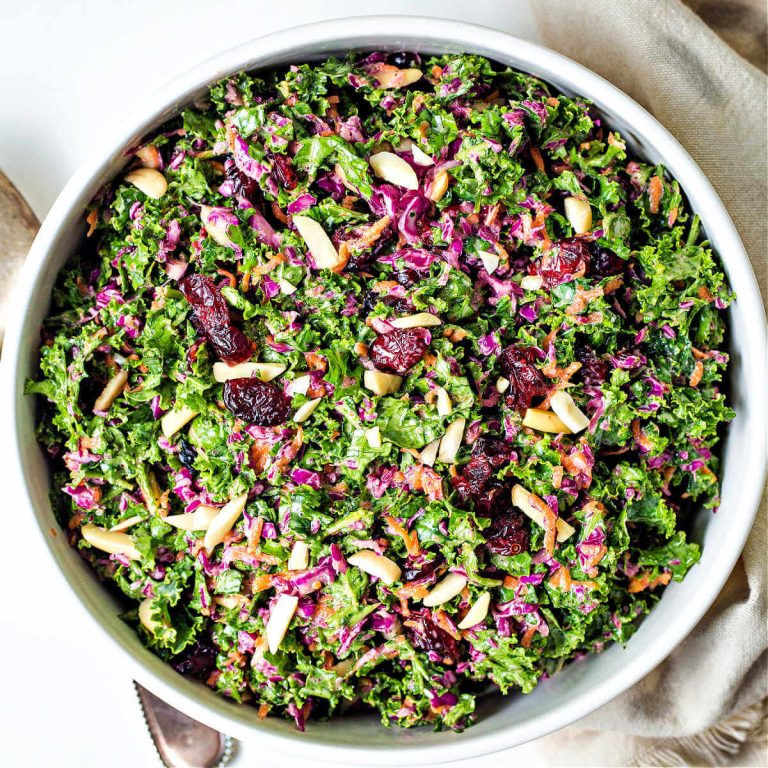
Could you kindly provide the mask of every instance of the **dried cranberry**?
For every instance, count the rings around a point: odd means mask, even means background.
[[[511,488],[497,482],[489,483],[480,496],[476,500],[476,511],[479,516],[489,518],[493,518],[501,516],[513,510],[511,499]]]
[[[194,462],[197,457],[197,450],[190,444],[186,438],[182,437],[179,442],[179,459],[182,465],[190,469],[194,469]]]
[[[490,480],[492,475],[492,469],[487,458],[478,456],[471,458],[469,462],[462,468],[461,474],[453,479],[453,485],[464,502],[477,497],[483,492],[486,485]]]
[[[530,541],[527,518],[522,514],[510,509],[492,518],[491,525],[483,532],[486,540],[485,545],[490,552],[501,555],[510,556],[520,554],[528,549]]]
[[[232,191],[236,197],[244,197],[250,200],[254,197],[259,190],[259,186],[257,181],[247,176],[233,164],[225,170],[225,177],[232,182]]]
[[[369,348],[369,356],[375,367],[379,370],[394,374],[404,375],[421,360],[425,353],[431,338],[430,332],[423,328],[412,328],[410,329],[394,329],[386,334],[378,335]]]
[[[430,611],[425,609],[411,611],[405,624],[405,630],[408,638],[414,649],[438,654],[445,663],[457,663],[460,657],[458,642],[447,632],[437,625],[432,618]]]
[[[598,386],[602,384],[607,377],[609,371],[609,367],[608,363],[596,357],[594,350],[590,347],[585,345],[578,345],[575,350],[575,356],[582,366],[579,372],[579,376],[584,383],[589,385]]]
[[[290,158],[285,155],[271,152],[267,152],[267,158],[271,161],[274,175],[283,188],[290,191],[294,189],[297,185],[297,178],[294,170],[292,167]]]
[[[543,256],[539,268],[539,272],[542,276],[546,287],[551,288],[561,284],[569,282],[584,275],[589,268],[590,256],[586,244],[581,240],[574,238],[560,240]]]
[[[546,394],[548,387],[543,375],[534,364],[536,354],[533,348],[516,345],[505,348],[499,356],[499,363],[503,376],[511,382],[506,399],[508,405],[517,410],[523,410],[530,407],[533,397],[541,397]]]
[[[590,274],[602,277],[621,274],[627,263],[611,250],[604,247],[593,246],[591,253]]]
[[[179,286],[183,294],[192,307],[194,322],[199,331],[205,335],[211,343],[219,358],[231,365],[248,360],[252,354],[251,344],[242,331],[232,325],[228,307],[218,288],[210,278],[197,274],[193,274],[183,279]]]
[[[199,680],[204,681],[216,667],[216,650],[207,640],[198,640],[194,645],[186,649],[170,663],[174,669],[181,674],[189,676]]]
[[[281,389],[270,383],[265,382],[255,378],[239,378],[229,380],[224,383],[223,398],[226,407],[237,417],[251,424],[259,426],[276,426],[286,422],[290,412],[290,400]]]
[[[472,452],[472,457],[479,456],[485,457],[493,468],[498,468],[509,462],[511,455],[511,447],[503,440],[497,438],[487,437],[479,437],[473,445]]]

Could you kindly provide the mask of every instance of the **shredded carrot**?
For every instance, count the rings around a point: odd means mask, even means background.
[[[422,584],[406,583],[396,593],[399,599],[413,599],[420,600],[427,596],[429,592],[429,588]]]
[[[418,554],[420,550],[417,530],[409,531],[393,517],[389,516],[384,516],[385,520],[395,533],[403,539],[407,552],[409,556],[414,556]]]
[[[544,162],[540,150],[532,144],[529,148],[530,155],[537,169],[543,173],[546,171]]]
[[[702,379],[704,371],[704,365],[700,360],[695,363],[693,371],[689,380],[689,386],[696,388]]]
[[[640,447],[647,451],[651,451],[652,445],[650,440],[642,431],[639,419],[632,420],[631,427],[632,435]]]
[[[259,707],[257,711],[257,716],[261,719],[266,718],[270,710],[270,706],[266,703],[262,703]]]
[[[658,176],[654,176],[649,183],[649,209],[652,214],[658,213],[662,196],[664,191],[662,179]]]
[[[628,593],[637,593],[649,589],[653,590],[656,586],[663,585],[667,585],[671,579],[672,575],[671,572],[665,572],[660,574],[653,580],[650,579],[650,574],[646,571],[639,575],[632,578],[629,583],[628,588]]]
[[[445,611],[441,609],[438,609],[433,611],[432,617],[437,625],[456,640],[460,639],[460,634],[453,625]]]
[[[569,569],[565,566],[561,566],[552,576],[549,580],[550,585],[565,592],[570,590],[572,581]]]
[[[269,574],[260,574],[253,579],[251,585],[253,592],[260,592],[269,589],[272,585],[272,576]]]
[[[515,577],[509,575],[505,575],[503,582],[503,586],[508,589],[515,589],[519,584],[519,579]]]
[[[86,217],[86,221],[89,226],[86,236],[91,237],[96,228],[98,221],[98,212],[94,209],[88,213]]]
[[[599,285],[594,288],[586,290],[579,288],[576,289],[573,302],[566,308],[566,315],[573,316],[581,314],[591,301],[604,295],[603,287]]]
[[[537,630],[537,626],[528,626],[524,633],[520,643],[522,647],[526,648],[530,647],[531,642],[533,637]]]
[[[368,352],[368,346],[361,342],[355,344],[354,350],[357,355],[362,356],[367,356]]]
[[[706,286],[703,285],[699,287],[698,292],[698,297],[708,302],[714,301],[714,297],[711,293]]]
[[[277,203],[273,201],[271,204],[271,209],[274,216],[282,223],[288,225],[288,220],[287,216],[282,210]]]
[[[228,279],[230,287],[234,288],[237,283],[235,276],[230,272],[226,270],[220,268],[216,270],[218,274]]]
[[[271,256],[267,263],[261,266],[252,267],[253,274],[258,275],[262,275],[267,274],[272,271],[278,266],[286,260],[285,255],[281,252]]]
[[[556,527],[557,517],[552,509],[542,500],[544,516],[544,526],[545,530],[544,547],[549,555],[554,555],[556,540],[557,531]]]

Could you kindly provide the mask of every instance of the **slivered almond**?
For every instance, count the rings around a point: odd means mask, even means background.
[[[409,139],[404,139],[398,147],[398,151],[410,151],[412,155],[414,162],[421,167],[426,167],[434,165],[434,160],[419,147],[416,143]]]
[[[138,609],[138,618],[147,631],[154,635],[157,630],[165,626],[163,622],[158,620],[153,617],[153,610],[155,606],[155,598],[148,597],[141,602]]]
[[[154,199],[158,199],[162,197],[167,190],[167,181],[163,174],[153,168],[143,167],[135,170],[129,173],[125,176],[125,181],[135,186],[148,197]]]
[[[422,327],[434,327],[442,324],[442,320],[437,316],[431,313],[426,312],[422,312],[393,319],[389,321],[392,326],[400,329]]]
[[[242,514],[246,504],[247,498],[247,493],[243,493],[229,501],[226,505],[219,510],[217,514],[210,522],[206,531],[203,543],[205,548],[209,553],[219,544],[223,541],[226,536],[232,529]]]
[[[478,624],[484,620],[488,613],[490,602],[490,592],[483,592],[477,598],[470,608],[466,615],[458,625],[458,629],[468,629]]]
[[[216,362],[213,366],[214,379],[218,382],[225,382],[232,379],[257,377],[265,382],[270,381],[280,375],[286,370],[286,366],[282,364],[270,363],[246,362],[231,366],[221,362]]]
[[[442,387],[437,387],[436,391],[437,407],[437,411],[440,416],[449,416],[453,409],[453,405],[449,393]]]
[[[82,527],[81,532],[84,538],[92,547],[111,554],[121,554],[132,560],[141,560],[141,555],[136,548],[134,538],[128,534],[120,532],[110,531],[92,524],[87,524]]]
[[[555,412],[536,408],[528,408],[525,413],[522,425],[541,432],[557,434],[561,433],[570,434],[571,430],[558,416]]]
[[[215,507],[204,505],[200,505],[194,511],[190,513],[166,516],[163,521],[176,528],[187,531],[206,531],[211,523],[218,514],[220,510]]]
[[[273,654],[277,652],[285,636],[290,623],[294,616],[298,605],[298,596],[281,594],[278,598],[271,612],[267,622],[265,632],[268,644],[269,651]]]
[[[132,517],[125,520],[121,521],[115,525],[109,528],[109,532],[122,532],[143,521],[144,517],[137,515]]]
[[[356,195],[359,194],[359,190],[350,183],[347,178],[340,164],[334,164],[334,172],[336,176],[340,179],[344,187]]]
[[[302,541],[296,541],[293,545],[287,566],[288,570],[293,571],[302,571],[307,569],[309,561],[309,548],[306,542]]]
[[[538,291],[543,285],[543,277],[540,275],[527,275],[522,278],[520,285],[523,290]]]
[[[369,162],[376,176],[392,184],[411,190],[417,190],[419,186],[418,178],[413,168],[402,158],[391,152],[380,152],[370,156]]]
[[[380,555],[370,550],[362,550],[347,558],[348,563],[370,575],[375,576],[387,585],[391,585],[400,578],[402,572],[399,566],[393,561],[384,555]]]
[[[365,437],[370,448],[375,449],[381,448],[382,444],[380,429],[377,425],[366,430]]]
[[[550,399],[550,403],[552,408],[564,424],[574,433],[581,432],[589,426],[590,420],[578,407],[569,393],[564,390],[558,390]]]
[[[151,144],[149,144],[142,147],[136,151],[136,155],[141,162],[143,167],[147,168],[151,168],[156,170],[160,170],[162,163],[162,159],[159,151],[157,147]]]
[[[402,383],[402,377],[393,374],[389,374],[378,371],[364,371],[363,383],[366,388],[378,395],[383,395],[392,394],[398,391]]]
[[[201,219],[209,236],[217,243],[224,246],[231,246],[234,244],[228,234],[229,224],[219,220],[219,216],[215,215],[213,207],[207,206],[201,206],[200,211]]]
[[[564,201],[564,208],[566,217],[573,228],[576,234],[584,234],[590,230],[592,226],[592,212],[591,207],[588,201],[582,198],[576,197],[567,197]]]
[[[290,391],[291,395],[302,394],[306,395],[311,384],[311,375],[305,374],[296,377],[290,384]]]
[[[292,220],[313,258],[316,265],[319,269],[336,269],[343,261],[324,229],[319,223],[310,217],[299,215],[294,215]]]
[[[496,389],[501,395],[508,390],[510,386],[510,381],[503,377],[498,377],[496,384]]]
[[[115,400],[122,392],[127,382],[129,374],[127,370],[120,369],[108,382],[97,399],[94,404],[94,411],[99,411],[103,412],[108,411]]]
[[[486,271],[491,274],[499,267],[500,260],[498,255],[485,251],[479,251],[478,255]]]
[[[226,595],[222,596],[215,596],[212,601],[217,605],[227,609],[232,609],[238,607],[242,604],[242,598],[238,595]]]
[[[437,583],[423,600],[423,605],[427,607],[435,607],[449,601],[459,594],[464,588],[468,581],[466,577],[456,573],[448,573],[441,581]]]
[[[455,420],[447,427],[446,431],[441,440],[437,458],[440,462],[450,464],[454,463],[463,438],[466,420],[462,417]]]
[[[404,87],[416,82],[422,78],[422,71],[416,68],[412,68],[400,69],[392,65],[382,63],[372,66],[369,71],[371,75],[378,83],[378,87],[386,89]]]
[[[441,441],[438,439],[428,444],[420,453],[420,462],[426,466],[432,467],[437,459],[437,455]]]
[[[548,506],[543,500],[517,483],[512,490],[512,503],[531,519],[543,528],[545,527],[545,518],[541,506]],[[575,529],[566,522],[560,518],[556,518],[557,541],[562,542],[566,540],[575,533]]]
[[[293,417],[293,421],[296,423],[303,423],[312,415],[319,405],[322,399],[323,398],[317,398],[308,401],[298,408]]]
[[[445,169],[440,169],[436,173],[428,190],[426,196],[434,202],[439,202],[445,194],[448,188],[450,179],[449,175]]]
[[[171,410],[162,417],[161,422],[161,429],[167,440],[198,415],[198,412],[186,406],[180,408]]]

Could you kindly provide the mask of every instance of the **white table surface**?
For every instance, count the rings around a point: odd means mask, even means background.
[[[416,13],[469,20],[535,39],[535,28],[525,0],[421,0],[389,0],[388,4],[346,0],[324,3],[319,0],[230,0],[218,3],[213,0],[0,0],[0,165],[42,219],[64,183],[98,138],[166,79],[219,51],[260,35],[299,23],[369,13]],[[5,499],[1,568],[5,593],[0,618],[2,673],[0,763],[9,768],[47,766],[87,768],[159,766],[145,727],[130,678],[113,665],[110,654],[91,633],[47,555],[42,554],[29,512]],[[461,768],[490,768],[517,763],[545,765],[546,761],[535,742],[497,756],[460,763]],[[256,743],[241,744],[236,764],[289,768],[301,765],[285,755],[270,755]]]

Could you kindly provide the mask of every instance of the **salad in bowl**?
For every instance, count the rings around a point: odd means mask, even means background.
[[[682,580],[701,554],[689,531],[694,510],[718,506],[718,442],[733,413],[722,390],[728,283],[677,183],[664,169],[636,158],[588,100],[564,95],[536,78],[472,54],[422,55],[402,52],[361,54],[228,77],[133,149],[127,169],[100,191],[87,211],[88,237],[61,273],[42,332],[39,375],[26,388],[42,398],[38,435],[52,459],[54,509],[73,546],[125,601],[125,618],[148,647],[176,669],[257,712],[305,721],[360,709],[376,710],[384,724],[461,729],[472,723],[477,698],[490,688],[525,693],[572,660],[627,641],[671,580]]]

